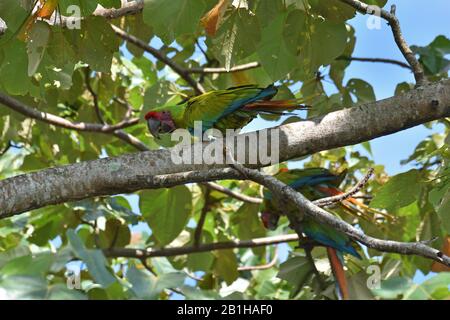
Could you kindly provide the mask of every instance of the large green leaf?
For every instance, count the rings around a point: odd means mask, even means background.
[[[236,280],[239,275],[237,268],[237,260],[235,255],[232,250],[220,250],[213,253],[216,257],[214,268],[215,273],[219,276],[223,278],[228,285],[232,284]]]
[[[261,33],[262,33],[260,46],[258,48],[258,52],[262,65],[274,82],[285,77],[291,71],[295,68],[297,61],[291,50],[284,39],[283,34],[286,24],[286,15],[278,15],[272,22],[262,29]]]
[[[277,277],[281,279],[285,280],[295,287],[297,287],[302,284],[306,281],[313,271],[312,265],[308,259],[300,256],[296,256],[289,259],[280,265],[279,273],[278,273]]]
[[[84,20],[82,26],[83,37],[79,44],[79,50],[81,59],[88,64],[93,70],[108,73],[110,72],[112,58],[114,53],[117,52],[119,45],[119,41],[109,23],[100,17],[89,17]]]
[[[33,27],[29,35],[29,39],[27,43],[28,63],[28,76],[32,76],[37,70],[47,48],[50,36],[50,28],[48,24],[44,22],[38,21]]]
[[[404,299],[411,300],[416,300],[441,299],[446,299],[450,298],[450,272],[445,272],[434,276],[430,279],[418,285],[414,285],[410,290],[405,293]]]
[[[0,299],[4,300],[25,299],[45,299],[47,294],[47,283],[43,277],[27,276],[10,276],[0,278]]]
[[[190,190],[184,186],[176,186],[178,187],[145,191],[140,194],[139,205],[142,213],[149,225],[156,239],[163,245],[167,244],[176,238],[185,227],[192,208],[192,196]]]
[[[189,1],[191,0],[173,0],[169,1],[163,0],[145,0],[144,3],[143,19],[146,24],[152,27],[155,33],[169,45],[176,37],[187,34],[194,34],[199,24],[200,19],[206,8],[203,0]]]
[[[394,176],[378,190],[371,202],[371,207],[383,208],[389,211],[394,211],[402,207],[404,207],[416,201],[422,189],[421,178],[420,172],[417,170],[409,170],[411,171]]]
[[[69,240],[71,246],[76,256],[77,256],[86,264],[89,271],[92,276],[96,282],[106,288],[115,282],[117,280],[115,278],[107,268],[107,262],[101,250],[96,250],[86,249],[82,241],[75,231],[70,228],[66,233]]]

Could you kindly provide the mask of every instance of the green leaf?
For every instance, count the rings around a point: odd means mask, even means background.
[[[442,35],[440,35],[433,40],[429,45],[424,47],[412,46],[411,49],[416,53],[420,55],[419,61],[424,65],[426,73],[433,75],[441,73],[446,73],[450,68],[450,61],[444,57],[450,53],[450,39],[449,39]]]
[[[155,237],[161,245],[168,244],[177,237],[186,225],[192,208],[192,195],[189,189],[184,186],[178,186],[176,187],[145,191],[140,194],[139,204],[142,214],[148,223]]]
[[[384,185],[376,193],[370,204],[373,207],[386,209],[390,212],[409,205],[417,199],[422,189],[421,178],[420,172],[417,170],[409,170],[411,171],[394,176]]]
[[[376,295],[384,299],[395,299],[403,295],[406,291],[410,289],[413,284],[409,278],[403,277],[392,277],[386,280],[382,280],[380,284],[380,288],[372,289],[372,292]]]
[[[1,299],[15,300],[18,299],[45,299],[47,292],[47,283],[44,278],[40,277],[28,276],[10,276],[8,277],[0,278],[0,293]]]
[[[357,103],[359,104],[363,103],[372,102],[376,100],[375,94],[373,88],[370,84],[363,80],[359,79],[350,79],[347,83],[346,87],[357,99]]]
[[[300,285],[304,283],[313,271],[311,264],[307,258],[299,256],[294,257],[290,258],[280,265],[280,268],[277,277],[281,279],[285,280],[295,287],[297,288]]]
[[[358,273],[351,276],[348,280],[349,298],[352,300],[369,300],[373,299],[373,296],[370,290],[367,285],[367,274],[362,271]]]
[[[260,205],[248,203],[244,203],[233,215],[231,220],[236,230],[237,235],[240,240],[245,240],[262,237],[267,233],[261,221],[258,216],[259,209]],[[264,252],[264,247],[260,248],[253,248],[252,251],[261,256]]]
[[[58,4],[59,8],[63,15],[73,14],[73,12],[67,9],[71,6],[75,6],[79,8],[80,12],[83,17],[86,17],[90,15],[94,12],[97,7],[98,3],[102,0],[99,1],[85,0],[59,0]],[[106,4],[107,3],[108,3],[112,0],[104,0]]]
[[[29,35],[29,39],[27,43],[28,63],[28,76],[32,76],[37,70],[45,53],[50,36],[50,28],[48,24],[39,20],[37,23],[35,23]]]
[[[97,2],[105,8],[115,8],[117,9],[121,7],[121,0],[97,0]]]
[[[254,53],[258,46],[261,39],[259,21],[257,16],[251,14],[248,10],[242,9],[238,9],[233,11],[231,15],[223,22],[218,31],[216,36],[211,41],[211,48],[221,63],[228,69],[233,66],[236,62],[249,56]]]
[[[124,247],[129,244],[131,238],[131,234],[130,230],[127,225],[122,223],[117,219],[110,219],[106,222],[106,226],[104,231],[100,232],[99,238],[100,242],[103,247]]]
[[[69,240],[71,246],[76,256],[78,256],[87,266],[90,273],[96,282],[106,288],[112,284],[116,281],[115,277],[108,271],[107,267],[107,262],[101,250],[94,250],[86,249],[83,243],[80,238],[74,230],[69,229],[66,234]]]
[[[84,62],[88,63],[91,68],[96,71],[108,73],[110,72],[113,54],[118,51],[119,41],[112,28],[108,22],[104,18],[98,17],[90,17],[83,20],[82,27],[83,37],[81,41],[79,49],[81,58]]]
[[[292,53],[291,49],[288,48],[286,42],[283,37],[283,33],[286,20],[286,14],[278,16],[262,30],[261,42],[257,51],[261,61],[261,64],[273,81],[276,81],[283,78],[296,67],[296,58]]]
[[[173,0],[169,1],[163,0],[145,0],[144,3],[143,18],[145,23],[153,28],[155,34],[159,36],[166,44],[170,44],[176,37],[187,34],[194,34],[199,24],[199,22],[206,8],[203,0],[198,0],[194,1],[188,0]]]
[[[77,290],[73,289],[69,289],[66,284],[57,284],[49,286],[46,298],[50,300],[86,300],[87,298],[83,293]]]
[[[140,270],[133,266],[127,271],[127,279],[132,285],[131,289],[138,298],[143,299],[157,299],[157,292],[153,289],[156,281],[156,277],[146,270]]]
[[[345,21],[350,19],[354,17],[356,13],[355,9],[349,5],[342,2],[338,0],[329,0],[325,2],[320,0],[310,0],[308,1],[311,6],[313,12],[318,14],[327,19],[334,21]]]
[[[440,203],[437,207],[437,213],[439,216],[442,222],[442,226],[446,231],[449,235],[450,233],[450,192],[448,189],[445,195],[441,200]]]
[[[311,27],[311,49],[309,57],[311,60],[311,64],[313,68],[328,64],[343,53],[347,44],[347,32],[345,24],[341,22],[334,22],[326,20],[322,21],[318,19],[314,21]]]
[[[216,258],[214,266],[214,270],[217,275],[223,278],[228,285],[232,284],[238,277],[239,275],[237,268],[237,260],[235,255],[232,250],[221,250],[214,252]]]
[[[15,40],[14,40],[3,46],[3,48],[5,55],[3,63],[0,67],[0,83],[9,94],[13,95],[24,95],[29,91],[30,79],[28,76],[28,57],[25,43]]]
[[[444,296],[448,299],[450,296],[450,289],[449,291],[450,283],[450,273],[444,272],[434,276],[419,285],[414,285],[409,291],[405,293],[404,298],[406,300],[422,300],[433,299],[433,295],[439,290],[439,291],[443,289],[445,294],[441,292],[438,294]]]
[[[6,275],[10,276],[13,275],[36,276],[43,276],[49,271],[50,267],[53,262],[54,258],[53,254],[49,252],[45,252],[36,255],[36,256],[27,255],[11,260],[3,266],[0,272],[2,275]]]
[[[363,0],[361,1],[370,5],[374,5],[379,7],[381,8],[385,6],[387,2],[387,0]]]

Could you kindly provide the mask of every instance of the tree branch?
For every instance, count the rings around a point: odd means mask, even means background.
[[[204,204],[201,211],[200,217],[195,230],[194,233],[194,247],[198,247],[200,245],[201,241],[201,237],[203,229],[204,224],[206,219],[206,216],[210,209],[210,189],[206,188],[204,192]]]
[[[243,178],[225,164],[196,164],[193,158],[190,163],[173,164],[171,148],[119,156],[46,169],[13,177],[0,181],[0,219],[5,217],[49,205],[93,197],[131,192],[142,189],[168,187],[181,184],[194,183],[224,179],[238,179]],[[387,99],[329,113],[323,116],[279,126],[279,161],[284,161],[321,151],[358,143],[406,129],[420,124],[450,116],[450,79],[411,90],[403,94]],[[0,94],[0,102],[30,117],[49,123],[50,116],[32,109],[32,113],[20,103],[13,99]],[[245,150],[247,159],[250,153],[257,154],[260,146],[256,143]],[[270,129],[264,129],[257,133],[267,132],[268,141],[272,140]],[[203,147],[222,141],[203,143]],[[253,167],[263,166],[259,161]],[[252,133],[239,135],[245,137]],[[64,119],[69,123],[70,128],[73,124]]]
[[[409,70],[413,70],[409,64],[396,60],[392,59],[378,58],[367,58],[363,57],[345,56],[341,56],[337,58],[336,59],[336,60],[355,61],[367,62],[380,63],[384,63],[397,65],[401,67],[405,68]]]
[[[117,9],[113,8],[106,9],[101,7],[99,7],[94,11],[93,15],[103,17],[107,19],[114,19],[119,18],[126,15],[130,15],[139,13],[144,7],[144,1],[142,0],[138,0],[136,1],[130,1],[122,4],[122,7]]]
[[[202,74],[211,73],[229,73],[243,71],[251,69],[260,67],[261,66],[259,62],[251,62],[249,63],[235,66],[227,70],[226,68],[220,68],[204,67],[186,69],[188,73],[198,73]]]
[[[155,257],[165,257],[212,251],[216,250],[220,250],[242,248],[249,248],[258,247],[281,243],[298,241],[298,238],[297,234],[287,234],[289,235],[273,236],[271,237],[257,238],[250,240],[238,240],[232,241],[201,244],[197,247],[193,246],[165,248],[160,249],[148,248],[144,249],[122,248],[112,248],[103,250],[105,255],[108,257],[116,257],[135,258],[139,259]]]
[[[259,204],[260,204],[264,201],[260,198],[252,197],[247,195],[235,192],[216,183],[208,182],[210,183],[202,183],[202,185],[204,185],[211,189],[222,193],[241,201],[250,203]]]
[[[380,9],[377,13],[377,10],[373,10],[373,6],[370,6],[360,1],[356,0],[339,0],[351,6],[363,14],[375,14],[380,13],[382,18],[388,21],[393,33],[394,39],[397,45],[405,58],[408,62],[412,69],[417,85],[420,86],[426,83],[426,79],[424,74],[424,70],[411,49],[404,38],[401,30],[399,21],[395,15],[395,9],[389,12],[380,8]]]
[[[275,246],[274,250],[274,254],[272,260],[268,263],[262,265],[250,266],[242,266],[238,267],[238,271],[248,271],[265,270],[269,269],[275,266],[278,260],[278,246]]]
[[[194,88],[196,94],[200,94],[205,92],[205,90],[200,83],[195,80],[189,75],[189,71],[183,67],[177,64],[171,59],[167,57],[164,53],[152,47],[143,41],[134,36],[129,34],[115,25],[111,24],[111,26],[116,34],[123,39],[145,51],[149,53],[162,62],[168,66],[190,85]]]
[[[118,130],[132,126],[139,122],[139,118],[136,118],[125,120],[113,125],[79,122],[73,122],[61,117],[48,113],[37,110],[15,99],[0,92],[0,103],[13,110],[27,117],[35,119],[49,124],[68,129],[79,131],[95,132],[108,134]]]

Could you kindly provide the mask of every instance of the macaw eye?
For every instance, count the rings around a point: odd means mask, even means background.
[[[172,131],[173,128],[168,124],[164,122],[162,122],[160,128],[159,127],[159,132],[163,133],[167,133]]]

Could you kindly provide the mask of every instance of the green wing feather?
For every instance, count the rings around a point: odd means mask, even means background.
[[[211,91],[201,95],[192,98],[188,100],[185,115],[185,126],[193,129],[195,121],[202,121],[204,130],[214,127],[221,129],[234,129],[242,127],[252,119],[250,112],[238,111],[246,104],[252,102],[259,98],[262,92],[269,88],[261,88],[256,85],[247,85],[228,89]],[[271,89],[276,91],[276,89]]]

